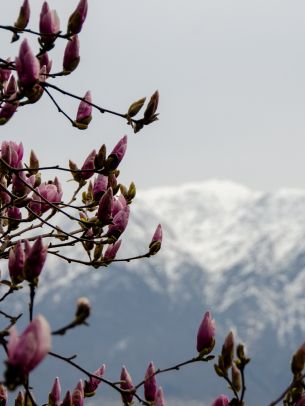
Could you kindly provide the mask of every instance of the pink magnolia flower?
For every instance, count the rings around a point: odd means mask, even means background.
[[[41,42],[48,45],[52,44],[56,40],[56,35],[60,30],[60,23],[58,15],[56,10],[50,10],[48,3],[45,1],[42,6],[40,15],[39,28],[41,35]]]
[[[158,392],[157,390],[154,406],[165,406],[164,394],[163,391],[162,387],[159,387]]]
[[[216,398],[212,404],[212,406],[229,406],[229,402],[228,398],[224,395],[220,395],[220,396]]]
[[[197,336],[197,352],[206,354],[210,352],[213,348],[215,343],[215,323],[214,319],[212,319],[211,315],[210,311],[206,312],[202,321],[199,328]]]
[[[82,179],[86,180],[93,176],[95,165],[94,167],[94,162],[96,155],[96,150],[92,150],[85,160],[83,164],[81,169],[83,170],[81,173],[81,175]]]
[[[121,389],[128,391],[128,390],[132,390],[134,387],[134,385],[132,379],[125,366],[123,366],[120,377],[121,383],[120,385]],[[128,392],[122,396],[125,402],[131,403],[133,398],[133,393],[130,392],[129,394]]]
[[[100,173],[94,181],[93,186],[93,196],[95,201],[99,201],[102,196],[107,189],[108,181],[108,177],[105,176],[101,174]]]
[[[58,377],[56,377],[51,391],[49,395],[48,404],[48,406],[60,406],[61,392],[61,387],[60,382]]]
[[[43,183],[38,187],[35,190],[32,195],[32,199],[30,203],[29,202],[29,207],[35,214],[39,216],[44,213],[52,207],[43,199],[45,199],[51,203],[57,203],[61,202],[62,195],[63,193],[59,181],[55,179],[54,182],[48,183]]]
[[[35,175],[32,175],[29,177],[26,176],[24,171],[21,171],[17,174],[13,174],[12,179],[12,190],[15,195],[19,196],[23,196],[29,194],[31,191],[31,187],[33,187],[35,182]],[[23,165],[19,164],[18,168],[23,169]]]
[[[31,248],[27,240],[27,244],[25,250],[24,275],[24,279],[30,282],[35,282],[39,276],[46,260],[47,254],[47,247],[43,245],[41,236],[38,236]]]
[[[63,70],[65,74],[69,74],[76,69],[79,63],[80,59],[79,44],[79,40],[77,35],[75,35],[70,39],[72,40],[68,41],[65,49],[63,63]]]
[[[8,386],[14,388],[19,384],[23,382],[29,372],[31,372],[45,357],[51,348],[51,333],[49,324],[42,315],[38,315],[28,326],[23,333],[18,337],[16,329],[14,326],[10,329],[10,334],[7,347],[8,352],[8,356],[6,376]]]
[[[160,250],[162,242],[162,228],[160,224],[159,224],[156,229],[149,246],[149,251],[150,255],[154,255]]]
[[[79,105],[75,122],[74,122],[76,127],[80,129],[86,129],[88,126],[92,118],[92,106],[85,101],[87,101],[92,104],[92,99],[91,92],[87,91],[85,95],[83,100],[81,101]]]
[[[81,31],[82,27],[87,15],[88,5],[87,0],[80,0],[75,10],[70,16],[68,22],[67,32],[69,36],[76,34],[77,34]]]
[[[15,60],[16,68],[20,86],[26,88],[33,87],[39,79],[40,66],[38,59],[34,55],[28,43],[27,39],[24,39],[20,46],[19,55]]]
[[[112,217],[112,212],[113,196],[113,192],[112,188],[108,188],[106,192],[105,192],[100,200],[98,209],[97,213],[97,217],[103,225],[109,224],[110,221]]]
[[[90,377],[89,381],[85,381],[84,388],[85,397],[86,396],[91,396],[94,394],[101,382],[99,379],[92,377]],[[94,372],[92,374],[98,377],[102,377],[104,375],[106,367],[105,364],[102,364],[102,366]]]
[[[157,392],[157,385],[155,373],[155,368],[153,362],[150,362],[145,374],[144,391],[144,395],[146,400],[150,402],[156,401],[155,400]]]
[[[124,156],[127,148],[127,136],[125,135],[116,145],[111,153],[108,157],[105,164],[106,168],[112,171],[116,169],[118,167]]]
[[[30,9],[29,2],[28,0],[24,0],[23,4],[20,9],[18,17],[14,25],[14,26],[20,30],[24,30],[26,27],[29,21],[30,15]]]
[[[22,161],[23,155],[23,146],[21,142],[18,146],[15,142],[11,141],[3,141],[1,145],[1,157],[6,163],[12,167],[17,168],[18,168]]]
[[[103,259],[106,261],[110,261],[114,259],[115,259],[117,253],[121,245],[122,240],[118,240],[113,244],[108,245],[108,246],[103,256]]]
[[[125,230],[127,226],[129,218],[130,210],[129,206],[126,206],[115,215],[113,219],[113,224],[110,225],[108,229],[107,235],[110,236],[114,236],[115,238],[119,238],[119,237]]]

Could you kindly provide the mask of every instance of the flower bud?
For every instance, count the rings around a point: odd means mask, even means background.
[[[229,406],[229,402],[228,398],[224,395],[220,395],[220,396],[216,398],[212,404],[212,406]]]
[[[18,105],[17,103],[6,102],[5,101],[0,110],[0,125],[3,125],[7,123],[14,114],[16,112]]]
[[[113,224],[110,225],[107,234],[110,237],[115,237],[117,240],[120,236],[125,230],[127,226],[130,212],[130,209],[128,205],[121,210],[117,213],[113,219]]]
[[[121,245],[122,240],[118,240],[113,244],[108,245],[108,246],[103,256],[103,260],[107,262],[112,260],[115,259],[117,253]]]
[[[144,391],[145,400],[151,402],[155,401],[156,396],[157,392],[157,385],[155,373],[155,368],[153,362],[150,362],[145,374]]]
[[[8,83],[5,90],[5,96],[11,100],[16,99],[17,91],[17,85],[16,80],[14,75],[11,75],[9,79]],[[18,106],[18,102],[15,101],[15,105],[16,103]]]
[[[31,150],[30,157],[29,165],[30,173],[35,174],[39,171],[36,170],[39,168],[39,161],[37,156],[33,150]]]
[[[50,10],[48,3],[45,1],[42,6],[40,15],[39,28],[41,36],[40,39],[41,44],[46,45],[51,49],[53,43],[56,39],[56,35],[60,30],[60,23],[58,15],[56,10]]]
[[[158,89],[152,96],[144,113],[144,117],[145,121],[150,122],[156,117],[155,113],[156,113],[158,106],[159,98],[159,94]]]
[[[97,213],[97,217],[103,225],[109,224],[112,218],[112,211],[113,197],[113,193],[112,188],[108,188],[106,192],[105,192],[100,200],[98,209]]]
[[[56,377],[51,391],[49,395],[48,404],[48,406],[60,406],[61,391],[61,387],[60,382],[58,377]]]
[[[36,84],[39,79],[40,66],[38,59],[34,55],[28,43],[27,39],[24,39],[20,46],[19,55],[15,61],[18,78],[20,86],[24,88],[31,88]]]
[[[87,101],[92,104],[92,99],[91,92],[87,91],[83,99],[80,103],[78,109],[76,119],[73,124],[79,129],[87,129],[90,122],[92,118],[92,105],[87,103],[86,101]]]
[[[68,21],[67,34],[71,36],[72,35],[77,34],[81,31],[82,27],[83,24],[86,18],[87,14],[88,7],[87,0],[80,0],[75,10],[70,16]]]
[[[24,30],[26,27],[29,21],[30,15],[30,9],[29,2],[28,0],[24,0],[23,4],[20,9],[18,17],[14,25],[18,30]]]
[[[77,35],[74,35],[67,43],[64,54],[63,65],[63,70],[64,74],[68,75],[69,74],[76,69],[80,61],[79,44],[79,40]]]
[[[0,404],[1,406],[5,406],[7,405],[8,395],[6,387],[4,385],[0,384]]]
[[[47,255],[47,247],[43,245],[41,235],[35,241],[33,245],[29,251],[26,255],[24,267],[24,277],[28,282],[36,284],[45,262]]]
[[[73,391],[72,396],[72,402],[73,406],[83,406],[84,404],[84,400],[83,395],[80,389],[77,388]]]
[[[226,370],[232,366],[232,364],[234,356],[234,337],[232,332],[230,332],[227,336],[222,347],[222,356],[224,369]]]
[[[127,114],[129,117],[133,117],[140,111],[143,106],[145,102],[146,98],[145,97],[131,104],[128,110]]]
[[[88,299],[84,297],[80,298],[79,298],[77,302],[77,307],[75,317],[75,318],[79,325],[80,324],[84,323],[86,319],[90,316],[91,308],[90,303]]]
[[[105,166],[108,171],[114,171],[118,166],[122,160],[125,154],[127,147],[127,136],[125,135],[116,145],[111,153],[108,157],[105,163]]]
[[[64,398],[62,404],[61,402],[61,406],[76,406],[73,403],[72,396],[70,391],[67,391],[67,392]]]
[[[117,198],[113,198],[112,209],[112,215],[113,217],[121,210],[125,207],[126,207],[127,203],[125,197],[122,195],[121,195]]]
[[[231,374],[232,378],[232,383],[236,391],[239,392],[241,389],[241,375],[240,371],[236,365],[234,361],[232,364]]]
[[[16,285],[24,280],[23,270],[24,268],[25,257],[23,249],[20,241],[18,241],[15,246],[10,249],[9,253],[8,266],[10,277],[12,281],[13,284]]]
[[[15,406],[25,406],[23,393],[20,391],[19,391],[17,396],[15,400]]]
[[[85,381],[84,388],[84,396],[86,397],[90,397],[94,395],[98,387],[101,383],[101,380],[98,379],[93,377],[90,377],[89,381]],[[104,363],[99,369],[92,373],[96,376],[98,377],[102,377],[104,375],[106,367]]]
[[[84,172],[81,172],[81,175],[82,179],[86,180],[93,176],[94,172],[94,161],[96,154],[96,150],[93,150],[87,157],[85,160],[83,165],[81,169]]]
[[[24,383],[28,373],[34,369],[44,358],[51,349],[51,333],[49,324],[43,316],[38,315],[28,326],[22,334],[19,337],[14,326],[9,330],[10,334],[7,347],[8,353],[7,369],[5,375],[7,387],[12,390],[20,384]]]
[[[18,228],[21,218],[22,220],[22,215],[20,210],[18,207],[12,206],[7,209],[7,214],[9,219],[8,222],[8,226],[10,230],[14,230],[14,229]]]
[[[164,394],[163,391],[162,387],[159,387],[158,392],[157,390],[154,406],[165,406]]]
[[[134,388],[134,384],[133,383],[130,375],[127,370],[125,366],[123,366],[120,377],[121,381],[120,386],[122,390],[130,391],[131,390]],[[122,393],[122,397],[123,401],[130,403],[132,402],[133,397],[133,393],[131,392],[127,392],[123,394]]]
[[[61,186],[57,178],[55,178],[53,182],[43,183],[35,189],[32,195],[32,200],[29,205],[29,208],[38,216],[39,216],[49,210],[52,206],[44,201],[46,200],[53,204],[61,202],[62,194],[63,194]]]
[[[94,181],[93,186],[93,196],[95,201],[99,201],[107,189],[108,182],[108,178],[105,176],[101,174],[100,173]]]
[[[162,242],[162,228],[160,224],[159,224],[156,229],[149,246],[149,251],[150,255],[154,255],[160,250]]]
[[[300,373],[303,371],[305,363],[305,341],[302,345],[296,352],[293,356],[291,364],[291,369],[293,374],[295,375]]]
[[[3,87],[9,79],[11,75],[11,69],[0,68],[0,82],[2,86]],[[7,64],[11,63],[10,62],[10,59],[7,59]]]
[[[43,54],[39,56],[40,69],[41,67],[42,69],[44,65],[46,68],[46,74],[49,74],[51,70],[52,66],[52,60],[50,60],[47,52],[44,52]]]
[[[206,312],[202,321],[199,328],[197,335],[197,350],[200,354],[205,355],[211,352],[214,347],[215,343],[215,320],[211,318],[211,314],[208,310],[208,312]]]

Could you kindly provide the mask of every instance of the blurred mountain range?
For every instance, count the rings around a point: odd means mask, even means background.
[[[273,193],[258,192],[228,181],[211,180],[203,183],[149,190],[139,194],[131,208],[132,214],[118,258],[145,253],[158,222],[162,224],[164,235],[162,249],[155,257],[128,263],[118,263],[102,269],[88,269],[78,265],[69,265],[49,256],[36,300],[36,311],[45,314],[54,329],[66,324],[73,316],[77,299],[82,296],[89,297],[93,308],[89,328],[82,326],[54,340],[54,351],[66,355],[80,354],[76,360],[84,367],[93,371],[103,363],[107,364],[106,379],[118,380],[122,364],[126,365],[135,382],[142,380],[149,361],[153,360],[157,367],[164,368],[193,357],[196,353],[196,333],[205,311],[210,309],[217,325],[217,344],[213,354],[217,355],[229,330],[233,330],[238,341],[246,343],[247,352],[252,360],[246,370],[246,404],[251,406],[268,404],[278,396],[290,382],[290,356],[305,338],[305,190],[284,189]],[[225,382],[215,375],[212,361],[208,364],[186,366],[179,371],[160,375],[157,380],[163,388],[167,399],[172,399],[168,404],[210,405],[212,399],[222,393],[230,395]],[[48,359],[34,373],[33,385],[38,382],[42,393],[51,388],[53,379],[48,372],[56,366],[64,390],[72,389],[79,378],[85,378],[80,372],[56,360]],[[103,384],[93,398],[86,405],[120,405],[119,398]],[[27,302],[21,293],[19,307],[24,310]],[[12,301],[7,301],[6,306],[11,306]]]

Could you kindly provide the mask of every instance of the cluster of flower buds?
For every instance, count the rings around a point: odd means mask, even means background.
[[[42,315],[38,315],[28,326],[23,333],[19,337],[14,325],[10,330],[9,340],[7,346],[8,356],[6,373],[5,374],[5,383],[7,388],[11,390],[15,389],[19,385],[25,383],[28,375],[45,357],[51,349],[51,336],[50,327],[47,321]]]
[[[14,285],[17,285],[25,280],[34,285],[37,285],[39,276],[41,272],[45,262],[47,254],[47,248],[43,244],[41,235],[39,236],[31,246],[28,240],[24,240],[24,248],[20,240],[11,248],[9,252],[8,267],[11,280]]]
[[[158,116],[157,111],[159,100],[159,92],[155,91],[151,97],[145,110],[143,118],[136,120],[131,119],[136,116],[145,104],[146,98],[142,98],[135,102],[131,104],[126,115],[127,118],[135,133],[139,132],[144,126],[144,125],[148,125],[154,121],[158,120]]]

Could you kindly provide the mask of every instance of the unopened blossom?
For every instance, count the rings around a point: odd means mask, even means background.
[[[91,378],[87,381],[86,379],[84,386],[84,390],[85,396],[93,396],[98,387],[101,383],[101,380],[98,379],[93,377],[89,377]],[[92,373],[94,375],[101,378],[104,375],[106,367],[105,364],[102,364],[102,366]]]
[[[96,154],[96,150],[92,150],[85,160],[82,166],[81,171],[82,169],[81,175],[82,179],[86,180],[93,176],[94,174],[94,162]]]
[[[153,362],[150,362],[145,374],[144,391],[145,400],[151,402],[155,401],[157,392],[157,385],[155,373],[155,368]]]
[[[108,246],[104,253],[103,258],[106,261],[110,261],[114,259],[115,259],[117,253],[121,245],[122,240],[119,240],[114,243],[109,245]]]
[[[212,351],[213,348],[215,344],[215,322],[212,318],[210,311],[206,312],[202,321],[199,327],[197,335],[197,351],[200,353],[206,354]]]
[[[28,88],[32,87],[36,84],[39,79],[40,66],[38,59],[34,55],[28,43],[27,39],[24,39],[20,47],[19,54],[15,61],[18,78],[20,86],[24,88]]]
[[[229,406],[229,399],[224,395],[220,395],[220,396],[216,398],[212,404],[212,406]]]
[[[17,85],[16,80],[14,75],[12,74],[9,79],[9,80],[5,89],[5,95],[8,99],[8,101],[13,100],[11,99],[16,99],[17,91]],[[14,103],[17,104],[18,106],[18,103]]]
[[[74,35],[67,43],[64,54],[63,63],[63,71],[65,74],[69,74],[76,69],[79,63],[80,59],[79,40],[77,35]]]
[[[9,121],[16,111],[18,106],[18,103],[4,102],[0,110],[0,125],[4,125],[5,124]]]
[[[73,35],[77,34],[81,31],[82,27],[87,15],[88,5],[88,4],[87,0],[80,0],[75,10],[70,16],[68,21],[67,34],[69,35]]]
[[[18,385],[24,382],[29,372],[31,372],[45,357],[51,349],[51,334],[50,327],[46,319],[42,315],[38,315],[28,326],[23,333],[19,337],[15,326],[11,327],[9,331],[10,333],[7,348],[8,352],[7,369],[5,377],[7,385],[10,389],[14,389]]]
[[[41,272],[45,263],[47,255],[47,247],[43,244],[41,235],[35,241],[31,248],[28,247],[27,249],[24,266],[24,277],[28,282],[35,283]]]
[[[305,362],[305,341],[298,349],[295,353],[292,358],[291,367],[293,374],[297,374],[302,372],[304,368]]]
[[[95,201],[99,201],[102,196],[107,189],[108,181],[108,177],[105,176],[101,174],[100,173],[94,181],[93,186],[93,196]]]
[[[22,143],[19,144],[19,145],[12,141],[3,141],[1,145],[1,159],[5,161],[9,166],[16,168],[18,168],[22,161],[23,155],[24,152]]]
[[[227,335],[227,336],[222,347],[222,353],[221,351],[222,357],[223,365],[225,369],[231,368],[234,356],[234,337],[232,331]]]
[[[126,206],[121,210],[117,213],[113,219],[113,224],[110,225],[108,231],[107,235],[110,236],[114,236],[115,238],[119,238],[119,237],[125,230],[127,226],[129,218],[130,210],[129,206]]]
[[[79,324],[81,324],[89,317],[91,312],[91,307],[90,302],[86,297],[82,297],[78,299],[77,303],[77,307],[75,316],[76,320]]]
[[[0,384],[0,405],[2,406],[6,406],[7,404],[8,399],[8,395],[7,388],[2,384]]]
[[[231,373],[231,377],[232,383],[234,387],[234,388],[238,393],[241,389],[241,373],[237,366],[235,362],[232,363]]]
[[[78,109],[76,119],[74,123],[77,128],[82,129],[86,129],[88,126],[92,118],[92,105],[87,103],[87,102],[92,103],[92,99],[91,92],[87,91],[83,99],[80,103]]]
[[[70,391],[67,391],[62,403],[61,402],[61,406],[74,406],[71,393]]]
[[[12,206],[7,209],[7,213],[9,229],[11,229],[12,230],[17,228],[22,218],[21,210],[18,207]]]
[[[60,30],[60,23],[58,15],[56,10],[51,10],[47,2],[45,1],[42,6],[40,15],[39,28],[41,36],[40,39],[43,44],[51,45],[56,39],[56,35]]]
[[[121,381],[120,386],[122,390],[130,391],[131,390],[134,388],[134,385],[131,377],[125,366],[123,366],[121,373],[120,379]],[[123,394],[122,396],[125,402],[131,403],[133,398],[133,393],[131,392],[128,393],[128,392]]]
[[[108,157],[105,164],[106,168],[112,171],[116,169],[118,167],[124,156],[127,148],[127,136],[125,135],[116,145],[109,156]]]
[[[149,251],[150,255],[154,255],[160,250],[162,242],[162,228],[160,224],[159,224],[156,229],[151,241],[149,245]]]
[[[23,281],[24,277],[23,273],[25,257],[21,242],[19,241],[18,241],[15,246],[11,247],[9,253],[8,266],[10,277],[13,283],[13,284],[17,284]]]
[[[52,207],[51,205],[46,202],[47,201],[53,204],[61,202],[62,194],[61,185],[54,182],[48,183],[43,183],[38,187],[35,190],[32,195],[32,200],[29,205],[29,207],[36,215],[40,215],[44,213]]]
[[[24,403],[24,397],[22,392],[20,391],[19,390],[17,397],[15,399],[15,406],[25,406]]]
[[[155,400],[154,405],[155,406],[165,406],[164,394],[163,391],[162,387],[159,387],[158,391],[157,391]]]
[[[40,67],[41,69],[44,65],[46,68],[46,73],[49,74],[51,70],[52,66],[52,60],[50,60],[47,52],[44,52],[39,58]]]
[[[48,406],[60,406],[61,402],[61,388],[60,381],[58,377],[56,377],[52,388],[51,392],[49,393]]]
[[[112,215],[113,217],[121,210],[125,207],[126,207],[127,203],[125,198],[122,194],[118,197],[113,199],[112,210]]]
[[[98,210],[96,215],[100,222],[104,225],[109,223],[112,217],[112,212],[113,196],[113,192],[112,188],[108,188],[106,192],[104,193],[99,202],[99,205]]]
[[[9,79],[12,71],[10,69],[0,68],[0,83],[1,83],[3,87]],[[6,61],[8,64],[10,63],[10,59],[6,59],[8,60]]]
[[[84,398],[83,394],[79,388],[77,388],[73,391],[72,396],[72,405],[75,406],[83,406],[84,404]]]
[[[20,9],[18,17],[14,25],[17,29],[22,30],[24,30],[26,27],[29,21],[30,15],[30,11],[29,0],[24,0],[24,1]]]

